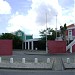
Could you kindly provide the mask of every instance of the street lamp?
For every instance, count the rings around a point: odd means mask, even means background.
[[[47,12],[46,15],[46,53],[48,53],[47,41]]]
[[[56,41],[57,39],[57,14],[56,16]]]

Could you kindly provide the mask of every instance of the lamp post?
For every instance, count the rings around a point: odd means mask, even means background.
[[[56,41],[57,39],[57,14],[56,16]]]
[[[46,53],[48,53],[47,41],[47,12],[46,15]]]

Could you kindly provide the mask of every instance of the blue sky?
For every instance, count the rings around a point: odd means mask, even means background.
[[[75,14],[74,16],[75,12],[75,9],[74,4],[75,6],[74,2],[75,4],[74,0],[0,0],[0,33],[7,32],[13,32],[19,29],[23,30],[26,34],[33,34],[35,38],[36,37],[39,37],[39,31],[46,28],[46,13],[47,15],[47,26],[54,29],[56,28],[56,14],[57,16],[57,27],[59,30],[60,26],[60,25],[64,25],[65,22],[68,25],[74,23],[75,23]]]

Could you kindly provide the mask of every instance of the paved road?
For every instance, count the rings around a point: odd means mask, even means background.
[[[0,75],[75,75],[75,71],[55,71],[43,70],[0,70]]]

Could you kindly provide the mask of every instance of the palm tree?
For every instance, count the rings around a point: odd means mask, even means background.
[[[61,35],[63,40],[66,41],[66,32],[67,26],[66,28],[66,24],[65,22],[64,27],[62,26],[60,26]]]

